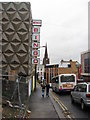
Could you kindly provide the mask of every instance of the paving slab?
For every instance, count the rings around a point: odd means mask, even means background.
[[[42,91],[40,84],[37,83],[37,87],[35,92],[33,92],[30,98],[29,107],[30,112],[31,110],[30,118],[55,118],[59,119],[59,117],[54,107],[50,98],[51,97],[46,97],[46,94],[44,98],[42,96],[41,90]]]

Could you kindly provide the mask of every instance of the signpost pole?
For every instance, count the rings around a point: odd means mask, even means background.
[[[37,75],[36,71],[37,65],[35,63],[35,91],[36,89],[36,78],[37,80],[36,73]]]

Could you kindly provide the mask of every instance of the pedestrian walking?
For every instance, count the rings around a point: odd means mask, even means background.
[[[50,86],[48,82],[46,85],[46,96],[49,97],[49,90]]]
[[[45,87],[44,80],[42,84],[41,83],[42,91],[42,97],[44,97]]]

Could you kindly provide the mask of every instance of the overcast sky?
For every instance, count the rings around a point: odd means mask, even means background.
[[[86,51],[88,48],[88,0],[25,0],[22,2],[27,1],[29,1],[31,4],[32,16],[33,19],[41,19],[42,21],[42,26],[40,29],[40,44],[41,46],[46,44],[47,42],[48,53],[49,59],[50,57],[50,62],[51,64],[56,63],[60,63],[61,58],[62,59],[67,60],[73,59],[71,60],[76,60],[80,62],[80,58],[81,52]],[[45,49],[43,48],[41,48],[41,54],[40,56],[42,61],[44,54]],[[13,0],[16,1],[23,1],[21,0]],[[6,0],[8,1],[10,0]]]
[[[70,59],[79,61],[80,63],[80,56],[81,52],[86,51],[88,48],[88,0],[30,0],[31,4],[32,14],[33,19],[40,19],[42,20],[42,24],[40,36],[40,43],[41,45],[45,45],[47,43],[48,50],[48,54],[51,63],[59,63],[61,59],[68,60]],[[44,52],[44,48],[41,48],[41,59],[43,58]]]

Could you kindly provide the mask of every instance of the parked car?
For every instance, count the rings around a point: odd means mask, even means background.
[[[84,82],[82,83],[78,83],[74,88],[72,92],[71,90],[71,101],[72,103],[77,102],[81,104],[81,109],[84,110],[86,106],[90,106],[90,82],[86,83],[88,82]]]

